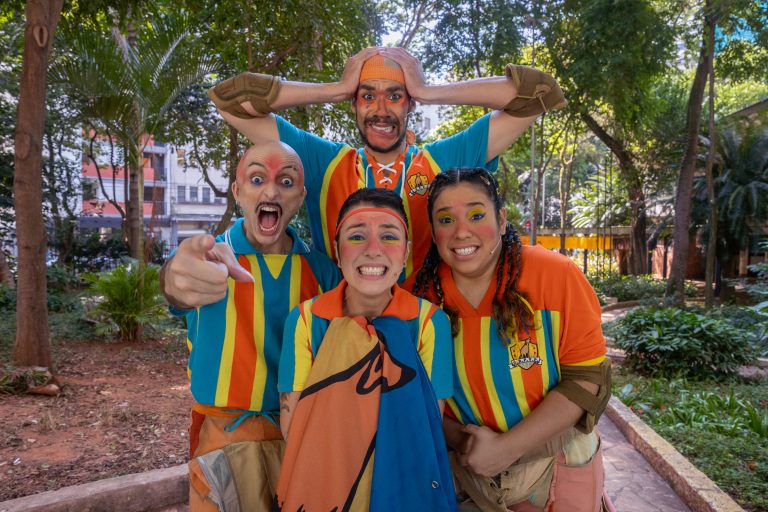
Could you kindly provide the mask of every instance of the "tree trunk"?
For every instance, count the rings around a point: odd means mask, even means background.
[[[605,144],[617,158],[619,170],[625,183],[627,184],[631,211],[629,261],[628,272],[633,275],[639,275],[647,273],[647,265],[646,212],[642,179],[635,167],[634,158],[626,148],[626,143],[612,136],[589,114],[584,113],[580,116],[590,130]]]
[[[566,136],[565,142],[561,156],[561,168],[559,180],[561,234],[560,235],[560,250],[561,254],[566,254],[566,237],[567,215],[570,193],[573,170],[575,151],[575,143],[570,156],[566,161],[565,154],[568,145]]]
[[[707,75],[707,36],[702,41],[698,63],[687,106],[686,137],[686,147],[678,180],[677,193],[675,203],[675,222],[673,234],[674,249],[670,273],[666,289],[666,297],[672,297],[675,304],[682,304],[684,300],[684,285],[689,249],[689,237],[691,206],[692,188],[698,150],[700,123],[702,104]],[[710,12],[711,5],[707,0],[705,12]]]
[[[28,0],[26,6],[26,21],[22,70],[14,147],[14,202],[19,256],[16,318],[17,322],[14,352],[14,363],[19,366],[42,366],[51,368],[52,362],[50,357],[45,261],[46,239],[42,210],[42,139],[44,130],[46,78],[49,57],[54,35],[64,0]]]
[[[126,172],[129,173],[129,195],[127,203],[130,207],[128,213],[129,234],[128,238],[128,242],[131,257],[140,262],[144,262],[143,211],[143,203],[144,181],[142,156],[140,155],[139,148],[134,145],[140,141],[129,143],[129,154],[126,155]]]
[[[1,283],[10,289],[15,289],[15,282],[9,265],[4,251],[0,247],[0,283]]]
[[[707,246],[705,269],[705,307],[709,310],[714,304],[714,292],[713,287],[717,241],[717,232],[718,216],[713,171],[717,134],[714,115],[715,100],[714,65],[714,43],[717,18],[713,15],[708,18],[708,47],[707,64],[709,80],[709,147],[706,164],[706,176],[709,211],[709,240]]]
[[[229,227],[236,205],[232,191],[232,185],[236,178],[236,170],[239,158],[238,132],[231,126],[229,128],[229,147],[228,170],[228,179],[227,202],[226,210],[215,229],[214,236],[217,236],[225,231]]]

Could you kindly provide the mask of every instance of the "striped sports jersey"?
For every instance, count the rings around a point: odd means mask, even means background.
[[[460,319],[460,330],[454,340],[456,388],[447,413],[461,422],[485,425],[499,432],[505,432],[529,414],[559,382],[561,365],[586,366],[598,364],[604,360],[606,349],[601,327],[601,310],[595,292],[579,269],[566,257],[539,247],[523,246],[522,269],[517,286],[534,312],[534,324],[530,329],[520,328],[517,333],[508,332],[509,340],[499,340],[492,303],[497,288],[494,278],[477,309],[466,301],[453,280],[450,268],[443,263],[439,269],[446,304],[456,310]]]
[[[308,209],[313,246],[335,259],[333,243],[340,208],[350,194],[361,188],[389,188],[402,196],[410,227],[412,249],[400,280],[401,282],[421,266],[431,243],[431,233],[426,210],[428,187],[436,174],[451,167],[484,167],[494,172],[498,163],[497,159],[486,162],[488,136],[489,114],[478,120],[467,129],[451,137],[425,145],[423,150],[411,145],[395,162],[383,162],[396,173],[387,172],[388,178],[379,172],[382,163],[373,161],[363,148],[356,150],[347,144],[332,142],[296,128],[283,118],[276,116],[280,140],[291,146],[300,156],[305,168],[306,204]]]
[[[278,388],[280,392],[302,391],[309,375],[314,359],[323,340],[331,320],[343,316],[343,304],[346,281],[342,280],[341,284],[329,292],[301,304],[292,310],[285,324],[283,346],[280,362]],[[396,317],[406,322],[421,360],[432,383],[437,399],[451,397],[454,385],[451,370],[453,362],[449,321],[444,312],[432,303],[416,297],[395,285],[393,298],[380,317]]]
[[[227,232],[217,238],[218,243],[224,241],[231,246],[241,265],[253,275],[255,283],[241,283],[229,278],[227,296],[219,301],[196,309],[181,311],[187,319],[189,357],[188,370],[193,398],[201,404],[236,410],[275,411],[279,410],[279,399],[276,385],[284,322],[291,309],[301,302],[335,286],[340,278],[338,268],[325,256],[317,251],[309,249],[292,228],[287,227],[294,244],[288,254],[262,254],[254,248],[247,239],[243,228],[243,219],[239,219]]]

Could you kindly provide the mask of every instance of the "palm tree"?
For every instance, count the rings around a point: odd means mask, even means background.
[[[768,129],[756,126],[726,128],[719,137],[718,154],[714,165],[718,222],[717,226],[719,253],[721,259],[732,263],[737,260],[739,252],[749,248],[751,231],[751,227],[768,221]],[[697,198],[699,202],[706,201],[706,184],[702,178],[698,179],[696,184]],[[708,233],[705,228],[703,235],[708,239]]]
[[[54,65],[54,79],[66,84],[69,95],[83,122],[96,128],[114,138],[123,148],[125,165],[129,183],[124,224],[127,228],[131,257],[144,262],[144,230],[143,211],[144,179],[142,157],[149,136],[159,128],[174,101],[185,89],[198,82],[215,69],[214,56],[192,38],[191,19],[179,14],[166,13],[152,15],[145,22],[129,21],[127,31],[121,31],[115,26],[93,26],[79,27],[65,35],[68,49]]]

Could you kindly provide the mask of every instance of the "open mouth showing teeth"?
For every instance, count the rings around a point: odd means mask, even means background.
[[[459,255],[460,256],[468,256],[473,254],[477,251],[478,247],[474,246],[470,247],[465,247],[453,249],[455,253]]]
[[[375,265],[364,266],[358,267],[358,273],[364,276],[368,276],[375,277],[384,275],[386,273],[387,267],[378,265],[374,266]]]
[[[271,204],[263,204],[258,207],[257,212],[258,224],[261,231],[268,234],[277,231],[282,212],[279,206]]]

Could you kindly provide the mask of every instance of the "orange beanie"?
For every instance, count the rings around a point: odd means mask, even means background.
[[[371,79],[386,79],[395,81],[405,85],[405,80],[403,71],[399,64],[392,60],[377,54],[365,61],[362,68],[359,79],[360,82]]]

